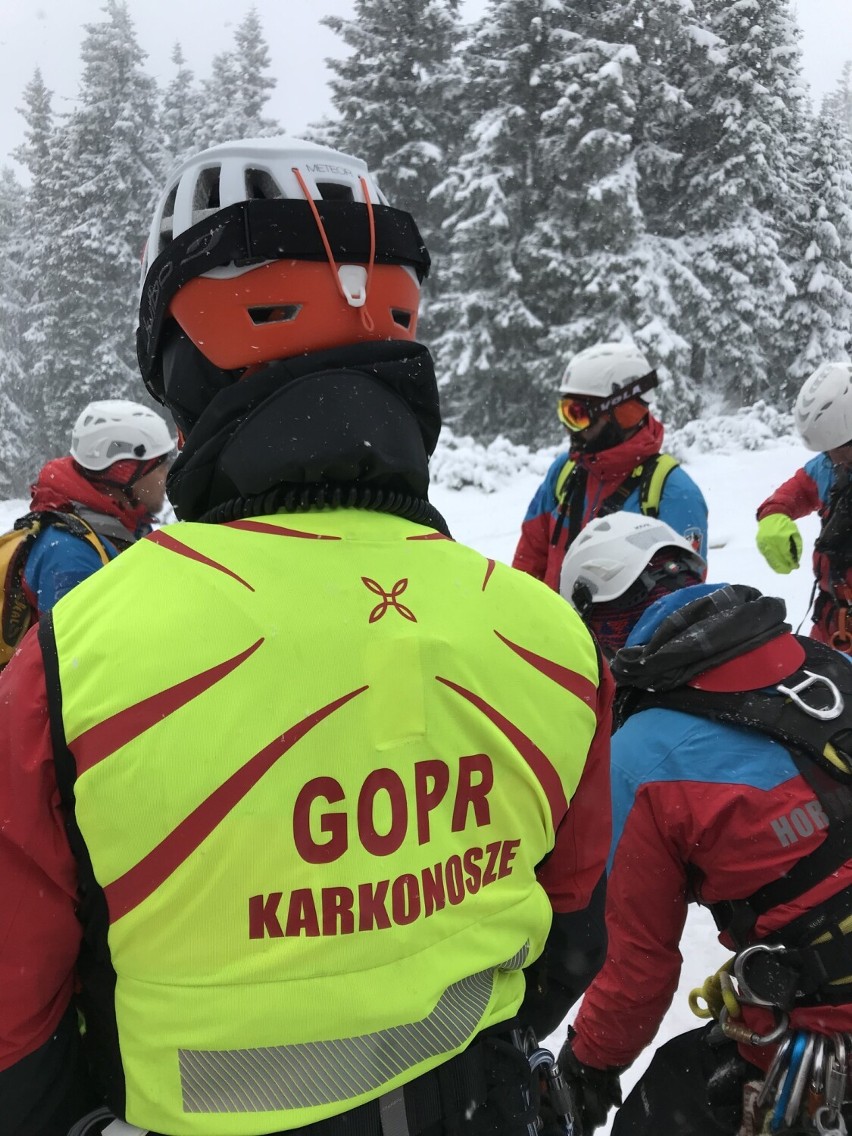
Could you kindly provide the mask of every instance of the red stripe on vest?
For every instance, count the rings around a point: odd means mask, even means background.
[[[267,523],[248,520],[239,520],[227,523],[224,527],[248,531],[294,538],[340,541],[341,537],[336,535],[322,534],[282,527]]]
[[[273,740],[237,770],[137,864],[104,888],[112,924],[116,922],[150,896],[172,874],[180,867],[208,836],[286,752],[322,721],[368,688],[363,686],[337,699],[309,715]]]
[[[504,735],[513,745],[532,770],[545,793],[550,809],[554,829],[558,828],[567,810],[568,805],[563,786],[559,776],[548,758],[531,739],[497,710],[477,695],[446,678],[436,676],[437,681],[455,691],[482,712]]]
[[[234,657],[163,690],[119,712],[81,734],[68,746],[75,758],[78,777],[99,762],[210,688],[247,660],[265,640],[259,639],[253,645]]]
[[[215,569],[234,579],[249,590],[254,591],[253,587],[245,580],[226,566],[205,556],[201,553],[181,543],[161,530],[157,530],[146,538],[147,541],[192,560]]]
[[[554,661],[541,656],[511,641],[495,630],[498,638],[521,658],[543,674],[551,679],[592,708],[596,710],[598,693],[596,686],[592,682],[576,672]]]

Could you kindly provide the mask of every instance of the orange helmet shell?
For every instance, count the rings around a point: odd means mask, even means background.
[[[351,306],[341,294],[334,269],[328,263],[297,260],[276,260],[240,275],[223,278],[200,276],[189,281],[173,296],[168,311],[204,356],[222,370],[234,370],[296,355],[362,341],[392,339],[413,340],[416,332],[420,290],[413,272],[400,265],[373,265],[364,307]]]

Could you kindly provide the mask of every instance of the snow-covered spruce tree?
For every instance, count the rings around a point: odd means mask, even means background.
[[[135,361],[134,338],[140,254],[159,181],[161,157],[156,119],[156,91],[154,81],[141,69],[144,58],[123,0],[106,0],[103,21],[87,25],[81,52],[83,68],[77,108],[66,119],[52,153],[54,162],[53,185],[58,234],[48,289],[58,325],[48,345],[43,363],[50,403],[44,408],[54,447],[65,449],[70,427],[83,405],[93,398],[116,397],[144,398]]]
[[[21,270],[26,251],[23,238],[23,223],[26,206],[24,190],[9,167],[4,167],[0,173],[0,497],[24,496],[35,469],[32,432],[32,419],[25,409],[29,381],[24,368],[23,342],[25,303]]]
[[[804,173],[805,194],[791,271],[797,292],[788,305],[785,320],[785,337],[799,348],[788,370],[786,400],[791,403],[805,378],[823,362],[848,360],[852,347],[852,140],[833,113],[824,113],[814,121],[809,152],[806,158]]]
[[[823,113],[830,113],[837,117],[847,133],[852,138],[852,61],[847,61],[844,65],[835,89],[824,98],[822,107]]]
[[[25,121],[24,140],[13,154],[30,175],[21,219],[20,239],[25,251],[20,260],[19,285],[24,305],[22,358],[27,381],[18,401],[30,427],[27,437],[28,456],[27,467],[32,473],[49,457],[56,455],[56,441],[50,426],[49,412],[62,383],[61,360],[65,337],[60,311],[65,300],[58,282],[57,264],[64,254],[62,227],[66,211],[65,197],[66,187],[56,173],[61,168],[60,137],[51,105],[52,97],[38,68],[24,90],[19,112]]]
[[[797,28],[790,15],[788,0],[701,0],[708,28],[718,39],[711,44],[705,71],[697,72],[687,93],[695,111],[688,125],[687,148],[674,207],[684,220],[685,238],[696,273],[707,292],[707,301],[694,310],[690,337],[706,346],[694,375],[726,395],[735,404],[746,404],[763,397],[774,403],[783,399],[783,375],[789,362],[788,348],[780,333],[784,306],[794,287],[786,257],[802,192],[798,174],[805,109]]]
[[[577,350],[601,340],[630,338],[643,347],[660,372],[662,384],[656,400],[661,413],[676,424],[696,413],[699,399],[687,376],[692,344],[684,337],[683,305],[701,288],[690,268],[680,237],[669,225],[672,182],[681,158],[679,123],[690,108],[683,92],[685,63],[694,45],[694,15],[689,0],[625,0],[621,3],[583,5],[570,25],[583,33],[564,61],[560,99],[544,117],[547,133],[541,154],[546,180],[553,185],[550,210],[537,220],[532,238],[546,254],[537,258],[546,275],[539,289],[558,299],[560,307],[549,316],[548,346],[554,359],[563,362]]]
[[[465,102],[470,121],[460,155],[435,193],[446,213],[445,228],[449,245],[442,286],[430,309],[436,332],[433,342],[442,379],[446,421],[456,430],[487,438],[502,434],[520,442],[549,440],[555,365],[544,344],[548,319],[559,306],[559,298],[540,288],[542,250],[530,236],[538,218],[552,211],[551,187],[542,175],[544,116],[559,96],[560,67],[576,36],[570,29],[571,4],[564,0],[491,0],[465,51]]]
[[[159,126],[162,138],[164,176],[173,167],[199,149],[198,140],[199,124],[202,120],[202,95],[191,70],[187,66],[181,45],[176,43],[171,57],[176,69],[174,76],[162,93],[159,115]]]
[[[271,64],[269,50],[257,11],[251,8],[235,30],[233,48],[214,57],[210,76],[203,81],[200,114],[195,137],[197,150],[232,139],[267,136],[280,132],[281,128],[275,120],[264,115],[264,109],[277,80],[269,73]]]
[[[439,292],[445,251],[441,230],[443,210],[430,195],[455,157],[463,128],[460,118],[464,110],[459,58],[456,48],[462,37],[458,0],[355,0],[353,19],[327,15],[323,20],[351,50],[345,58],[327,60],[331,73],[332,102],[338,117],[320,124],[315,135],[331,145],[364,158],[391,204],[413,214],[433,258],[433,268],[423,298]],[[421,307],[421,327],[425,333],[427,304]]]

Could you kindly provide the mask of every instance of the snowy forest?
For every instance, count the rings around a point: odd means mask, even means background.
[[[340,59],[330,59],[333,115],[313,125],[307,136],[365,158],[391,203],[414,213],[434,260],[425,291],[419,336],[435,353],[449,435],[541,448],[559,440],[552,395],[566,358],[597,340],[634,338],[657,367],[662,380],[655,405],[670,426],[683,428],[699,417],[763,405],[767,413],[786,412],[802,380],[823,360],[848,359],[852,348],[852,61],[820,107],[814,107],[802,75],[800,35],[788,0],[490,0],[481,20],[463,24],[458,0],[355,0],[355,19],[326,18],[341,44]],[[87,400],[106,397],[145,399],[134,351],[140,253],[153,205],[169,168],[188,154],[229,138],[287,133],[265,110],[275,77],[260,19],[252,9],[236,27],[231,49],[213,57],[208,75],[193,75],[176,43],[171,80],[161,85],[149,73],[125,2],[106,0],[101,21],[87,25],[81,49],[82,75],[73,110],[56,112],[48,76],[37,71],[19,97],[25,138],[0,176],[0,496],[21,497],[44,459],[66,451],[70,425]]]

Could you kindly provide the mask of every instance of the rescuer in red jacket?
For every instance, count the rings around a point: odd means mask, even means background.
[[[412,217],[388,205],[362,161],[325,147],[279,138],[225,143],[190,159],[175,171],[158,202],[146,253],[137,348],[143,379],[172,415],[184,442],[167,484],[180,522],[144,538],[61,600],[26,639],[0,680],[0,1111],[4,1136],[61,1136],[93,1101],[155,1136],[267,1136],[301,1130],[313,1136],[527,1136],[536,1119],[532,1072],[518,1032],[553,1030],[603,960],[604,865],[609,838],[610,677],[587,630],[558,594],[454,541],[428,497],[428,461],[440,432],[437,385],[429,352],[415,340],[420,285],[430,262]]]

